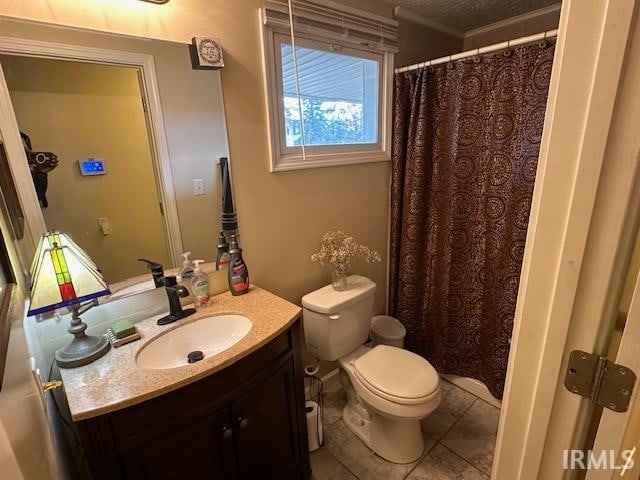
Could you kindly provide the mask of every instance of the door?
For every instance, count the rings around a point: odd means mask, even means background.
[[[152,167],[154,175],[155,186],[157,194],[158,204],[160,216],[164,227],[165,241],[168,248],[168,255],[171,256],[178,253],[172,251],[173,248],[171,236],[181,233],[172,231],[172,226],[167,217],[167,213],[164,208],[167,203],[162,185],[163,173],[156,163],[152,161]],[[144,113],[148,144],[152,157],[158,158],[157,148],[155,144],[153,131],[149,109],[149,99],[145,87],[144,74],[142,69],[137,69],[138,85],[142,107]]]
[[[590,401],[572,393],[563,386],[570,351],[581,350],[606,355],[608,336],[614,319],[615,298],[626,267],[624,253],[633,241],[633,225],[639,190],[635,181],[638,169],[640,105],[640,33],[636,12],[638,1],[603,0],[595,2],[563,0],[549,97],[515,318],[507,378],[492,474],[494,480],[567,480],[576,478],[577,472],[563,468],[563,451],[584,448],[594,408]]]
[[[160,436],[155,435],[146,442],[134,445],[120,455],[122,468],[125,478],[131,480],[173,480],[188,478],[223,480],[236,478],[233,448],[233,430],[230,423],[228,409],[224,408],[210,416]]]
[[[267,479],[281,479],[294,478],[299,457],[295,410],[294,379],[293,361],[289,360],[267,379],[232,404],[230,409],[234,420],[239,478],[244,480]]]
[[[590,468],[586,476],[586,480],[608,480],[621,479],[638,480],[640,476],[640,423],[640,386],[637,379],[636,384],[631,396],[629,409],[625,412],[619,413],[606,409],[602,413],[599,420],[594,444],[592,450],[595,459],[602,457],[609,459],[608,463],[601,468]],[[621,308],[622,315],[620,328],[616,330],[612,336],[612,345],[609,351],[609,357],[617,364],[625,366],[640,376],[640,355],[638,351],[640,344],[640,276],[637,268],[640,257],[640,244],[637,244],[634,259],[630,264],[635,268],[632,287],[633,293],[626,317],[624,319],[625,305]]]

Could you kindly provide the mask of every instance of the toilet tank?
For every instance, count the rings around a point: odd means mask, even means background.
[[[347,289],[343,291],[336,291],[330,284],[306,295],[302,298],[303,314],[303,324],[306,342],[309,353],[321,360],[333,361],[355,350],[367,340],[373,308],[374,295],[376,290],[376,284],[368,278],[357,275],[348,276]]]

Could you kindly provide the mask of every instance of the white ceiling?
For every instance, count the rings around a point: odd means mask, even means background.
[[[452,30],[463,32],[504,20],[536,10],[558,4],[560,0],[381,0],[385,3],[405,9],[427,18],[432,22]]]

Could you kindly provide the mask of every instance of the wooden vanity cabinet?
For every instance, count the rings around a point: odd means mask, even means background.
[[[310,471],[304,403],[303,376],[299,345],[299,320],[291,328],[255,352],[217,373],[172,392],[131,407],[75,423],[90,476],[95,480],[188,479],[309,479]]]

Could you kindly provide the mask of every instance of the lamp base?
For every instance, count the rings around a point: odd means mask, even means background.
[[[103,356],[110,348],[110,343],[105,336],[91,336],[83,334],[81,335],[76,335],[72,341],[64,347],[56,351],[55,357],[58,367],[63,368],[72,368],[82,366],[90,363]]]

